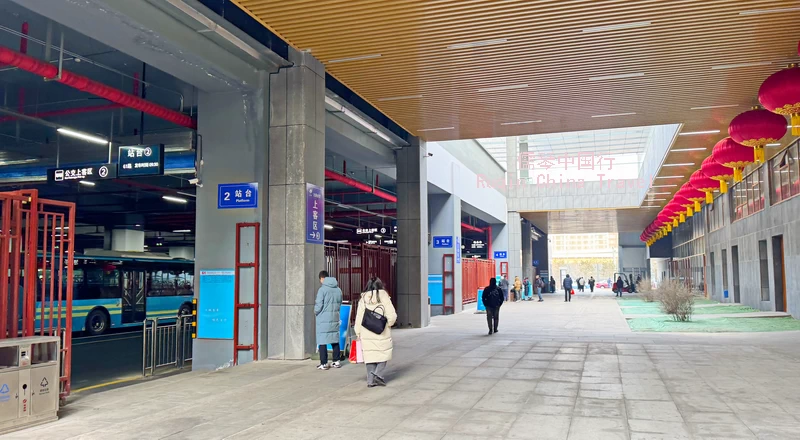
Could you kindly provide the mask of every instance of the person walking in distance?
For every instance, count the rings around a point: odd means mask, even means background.
[[[588,284],[590,288],[590,292],[593,293],[595,284],[596,282],[592,275],[591,277],[590,275],[590,279],[588,280]]]
[[[534,283],[534,287],[535,287],[538,298],[538,302],[543,302],[542,294],[542,290],[545,286],[544,280],[539,277],[541,276],[537,275],[536,276]]]
[[[391,328],[396,321],[397,315],[392,303],[389,293],[385,291],[383,283],[378,277],[372,281],[372,290],[362,293],[358,304],[354,330],[361,345],[367,372],[367,387],[386,386],[383,373],[387,363],[392,358],[393,346],[391,335]],[[368,311],[374,311],[384,316],[387,321],[383,332],[379,334],[373,333],[362,325],[364,314]]]
[[[509,299],[509,282],[507,278],[507,275],[503,275],[499,286],[501,290],[503,295],[504,301],[508,301]]]
[[[316,340],[319,348],[320,364],[316,369],[323,370],[329,370],[327,345],[331,344],[333,352],[333,368],[340,368],[340,309],[342,302],[342,292],[335,277],[330,277],[327,271],[322,271],[318,274],[321,285],[317,293],[314,308],[316,328]]]
[[[616,282],[616,291],[617,289],[616,296],[618,297],[622,297],[622,293],[624,288],[624,282],[621,276],[618,276],[618,278]]]
[[[549,292],[551,293],[555,293],[556,287],[556,282],[553,276],[550,277],[549,288],[550,288]]]
[[[562,286],[565,292],[565,302],[571,302],[571,291],[573,287],[573,281],[568,273],[565,278],[562,282]]]
[[[487,320],[489,328],[489,335],[491,335],[498,332],[499,312],[500,308],[504,301],[502,290],[496,285],[496,280],[493,276],[489,282],[489,286],[484,289],[482,296],[483,303],[486,308]]]

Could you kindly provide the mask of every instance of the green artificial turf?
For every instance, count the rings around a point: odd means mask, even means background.
[[[677,322],[668,317],[660,318],[635,318],[627,319],[628,324],[632,331],[637,332],[681,332],[704,333],[731,332],[767,332],[800,330],[800,320],[789,318],[718,318],[697,320],[688,322]]]
[[[695,307],[694,314],[699,315],[724,314],[747,313],[758,312],[758,310],[745,306],[725,306],[721,305],[719,306],[699,307]],[[649,306],[623,307],[621,309],[624,315],[638,315],[663,314],[659,306],[647,305]]]

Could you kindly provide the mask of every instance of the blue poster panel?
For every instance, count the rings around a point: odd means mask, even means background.
[[[350,328],[350,320],[352,308],[352,304],[342,304],[340,308],[340,327],[339,331],[340,335],[340,348],[343,354],[347,346],[347,338]],[[330,344],[327,345],[328,350],[333,350]]]
[[[215,339],[233,339],[235,273],[233,269],[201,269],[200,273],[197,328],[198,338]]]
[[[306,243],[317,244],[324,244],[324,188],[308,183],[307,182],[306,187]]]

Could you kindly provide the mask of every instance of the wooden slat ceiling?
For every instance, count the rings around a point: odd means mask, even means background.
[[[757,89],[766,77],[798,59],[797,48],[800,1],[691,0],[521,1],[455,0],[425,1],[340,0],[233,0],[299,50],[308,50],[325,64],[327,71],[412,133],[428,140],[480,138],[678,123],[685,123],[683,131],[722,130],[717,134],[678,137],[673,149],[708,147],[707,151],[669,153],[666,164],[694,163],[686,166],[662,168],[661,174],[687,176],[668,183],[683,183],[709,153],[715,142],[725,136],[730,118],[756,104]],[[593,78],[625,74],[644,74],[630,78],[589,80]],[[451,46],[479,42],[494,42],[484,46],[461,48]],[[485,92],[477,90],[511,86],[526,87]],[[754,63],[759,64],[726,69],[715,67]],[[691,110],[696,107],[733,106],[720,108]],[[591,116],[636,113],[622,116]]]

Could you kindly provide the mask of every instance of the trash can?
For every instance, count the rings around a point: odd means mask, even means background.
[[[5,433],[56,420],[59,405],[60,337],[43,336],[0,340],[0,435]]]

